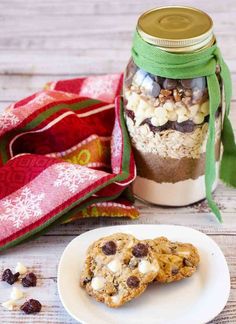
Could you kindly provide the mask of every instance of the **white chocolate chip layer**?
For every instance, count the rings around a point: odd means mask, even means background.
[[[204,114],[200,112],[199,112],[193,117],[193,121],[195,124],[199,124],[203,123],[204,119]]]
[[[132,93],[129,97],[128,99],[127,108],[131,110],[136,111],[136,109],[138,105],[140,100],[140,96],[134,92],[132,92]]]
[[[156,117],[152,117],[151,120],[151,124],[156,127],[159,126],[158,119]]]
[[[189,117],[192,118],[197,114],[200,108],[199,104],[196,104],[189,107]]]
[[[102,277],[94,277],[92,280],[91,285],[94,290],[100,290],[104,288],[105,284],[105,279]]]
[[[207,116],[209,113],[209,101],[205,101],[207,102],[202,103],[200,108],[201,112],[205,115],[203,116]]]
[[[118,272],[120,271],[122,267],[121,268],[121,264],[120,260],[116,259],[113,260],[109,263],[107,265],[108,269],[114,273]]]
[[[22,275],[26,273],[27,272],[27,268],[20,262],[17,262],[16,269],[15,267],[15,272],[18,272]]]
[[[11,294],[11,299],[14,300],[18,300],[24,297],[24,293],[16,287],[13,287]]]
[[[168,114],[168,120],[172,121],[176,121],[177,119],[177,115],[175,111],[169,111]]]
[[[188,120],[188,116],[184,115],[178,115],[177,122],[180,123],[181,123]]]
[[[163,108],[167,110],[168,111],[173,111],[174,109],[174,103],[170,101],[168,101],[163,104]]]
[[[9,300],[7,301],[2,303],[1,305],[5,308],[11,311],[14,309],[15,304],[13,300]]]

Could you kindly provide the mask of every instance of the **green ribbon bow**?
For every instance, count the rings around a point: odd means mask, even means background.
[[[173,79],[188,79],[206,76],[209,95],[210,114],[209,123],[209,134],[207,142],[206,153],[205,180],[206,195],[209,206],[220,222],[222,222],[221,214],[217,206],[212,197],[212,187],[216,178],[215,147],[215,114],[221,102],[221,96],[220,85],[216,73],[216,65],[220,66],[220,75],[223,82],[225,102],[225,112],[221,139],[224,149],[220,169],[220,177],[227,185],[236,187],[236,147],[233,130],[229,118],[230,104],[232,93],[232,86],[230,73],[228,68],[222,57],[221,53],[216,44],[210,47],[194,53],[178,54],[168,52],[161,50],[156,46],[148,43],[143,40],[136,30],[133,41],[132,56],[136,65],[142,69],[152,74]]]

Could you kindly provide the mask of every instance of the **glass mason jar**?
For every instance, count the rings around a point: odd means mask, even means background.
[[[161,205],[172,206],[184,206],[198,201],[206,197],[205,188],[205,163],[209,121],[209,98],[206,77],[187,79],[175,79],[162,77],[147,72],[137,66],[131,57],[125,72],[123,89],[124,101],[124,114],[131,140],[137,169],[137,177],[133,184],[133,191],[135,195],[145,201]],[[215,40],[212,30],[212,19],[203,12],[192,8],[182,7],[167,7],[154,9],[143,14],[138,20],[137,31],[144,40],[170,52],[189,52],[198,51],[213,44]],[[221,141],[222,110],[220,106],[216,112],[215,133],[215,154],[217,174],[219,169]],[[216,188],[217,182],[216,180],[212,190]],[[198,21],[201,21],[201,27],[199,27]],[[168,47],[163,46],[168,42]]]

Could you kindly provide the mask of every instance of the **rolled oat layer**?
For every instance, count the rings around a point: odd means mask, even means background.
[[[208,133],[208,124],[207,122],[201,125],[200,125],[191,132],[182,132],[171,129],[164,130],[159,132],[152,132],[147,124],[136,126],[131,118],[126,117],[127,126],[131,137],[133,147],[138,151],[146,154],[149,153],[153,153],[153,156],[157,155],[163,158],[181,159],[184,158],[198,159],[201,158],[202,154],[206,152],[206,148]],[[220,141],[221,131],[221,114],[216,120],[216,143]]]

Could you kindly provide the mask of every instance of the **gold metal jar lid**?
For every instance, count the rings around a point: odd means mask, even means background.
[[[141,37],[147,42],[155,45],[164,50],[172,52],[190,52],[199,50],[206,47],[210,46],[216,41],[213,32],[213,20],[204,12],[195,8],[182,6],[168,6],[164,7],[155,8],[144,13],[140,17],[137,24],[137,29]]]

